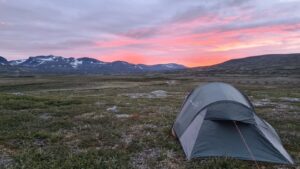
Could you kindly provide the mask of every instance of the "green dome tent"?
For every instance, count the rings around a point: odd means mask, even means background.
[[[176,119],[172,129],[175,134],[178,138],[180,142],[188,160],[198,157],[217,157],[223,156],[246,160],[262,161],[269,162],[287,164],[292,164],[294,163],[290,156],[282,145],[279,137],[273,127],[265,121],[257,116],[253,107],[249,100],[247,98],[231,85],[224,83],[210,83],[204,86],[194,89],[186,99],[179,114]]]

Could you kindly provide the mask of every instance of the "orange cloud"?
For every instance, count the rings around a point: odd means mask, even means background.
[[[201,55],[203,54],[197,54],[199,55],[191,56],[187,56],[182,58],[181,63],[189,67],[206,66],[212,65],[216,64],[221,63],[229,59],[230,57],[225,55],[219,54],[214,55],[210,54],[206,55],[208,54]]]
[[[235,42],[229,43],[222,45],[219,46],[211,50],[216,52],[221,51],[227,51],[239,49],[245,49],[259,47],[274,45],[280,45],[281,43],[281,42],[270,40],[253,40],[255,41],[245,42]]]
[[[144,56],[144,55],[133,52],[125,51],[120,50],[122,51],[116,51],[112,53],[99,57],[98,58],[98,59],[106,62],[121,61],[126,61],[130,63],[139,64],[143,63],[148,62],[149,58],[149,57]]]

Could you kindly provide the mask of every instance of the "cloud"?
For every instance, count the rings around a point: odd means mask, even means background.
[[[53,0],[49,1],[37,0],[26,1],[22,0],[1,0],[0,5],[0,50],[2,55],[12,59],[16,59],[39,54],[53,54],[77,57],[86,56],[106,60],[120,60],[124,59],[136,63],[146,63],[151,64],[163,62],[175,62],[190,65],[190,66],[211,64],[221,62],[226,59],[258,54],[282,52],[300,52],[298,47],[300,32],[300,12],[298,12],[300,5],[299,1],[266,0],[262,1],[258,0],[243,1],[235,0],[213,0],[209,1],[187,0],[153,0],[149,1],[131,0],[126,1],[118,0],[91,0],[87,1],[75,0]]]

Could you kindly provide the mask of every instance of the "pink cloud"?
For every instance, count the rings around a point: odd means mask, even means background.
[[[263,54],[263,52],[257,52],[258,50],[263,51],[263,49],[273,46],[284,51],[289,48],[295,47],[295,45],[299,45],[299,32],[291,31],[300,28],[300,24],[278,24],[276,25],[239,28],[224,30],[217,28],[198,33],[190,31],[200,27],[209,22],[214,23],[229,24],[234,22],[239,18],[235,17],[230,17],[225,20],[219,20],[218,18],[214,18],[214,20],[209,20],[210,17],[202,17],[199,19],[195,19],[190,22],[182,22],[163,25],[158,29],[156,29],[157,36],[142,37],[142,36],[137,38],[128,36],[118,36],[113,38],[112,40],[95,42],[97,47],[108,48],[115,48],[99,58],[105,61],[123,60],[134,63],[145,63],[149,64],[173,62],[184,64],[188,66],[199,66],[210,65],[222,62],[228,59],[238,57],[259,54]],[[143,35],[147,33],[149,29],[134,30],[128,33],[131,35]],[[140,45],[137,47],[128,47],[132,45]],[[180,32],[183,28],[189,31]]]

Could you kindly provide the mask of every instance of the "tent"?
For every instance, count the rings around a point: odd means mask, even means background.
[[[182,106],[182,110],[177,117],[172,128],[173,132],[179,140],[188,160],[198,157],[218,157],[222,156],[235,158],[245,160],[261,161],[268,162],[286,164],[294,164],[292,159],[282,145],[279,137],[273,127],[268,123],[257,116],[253,107],[248,98],[231,85],[224,83],[211,83],[197,88],[192,91],[186,99]]]

